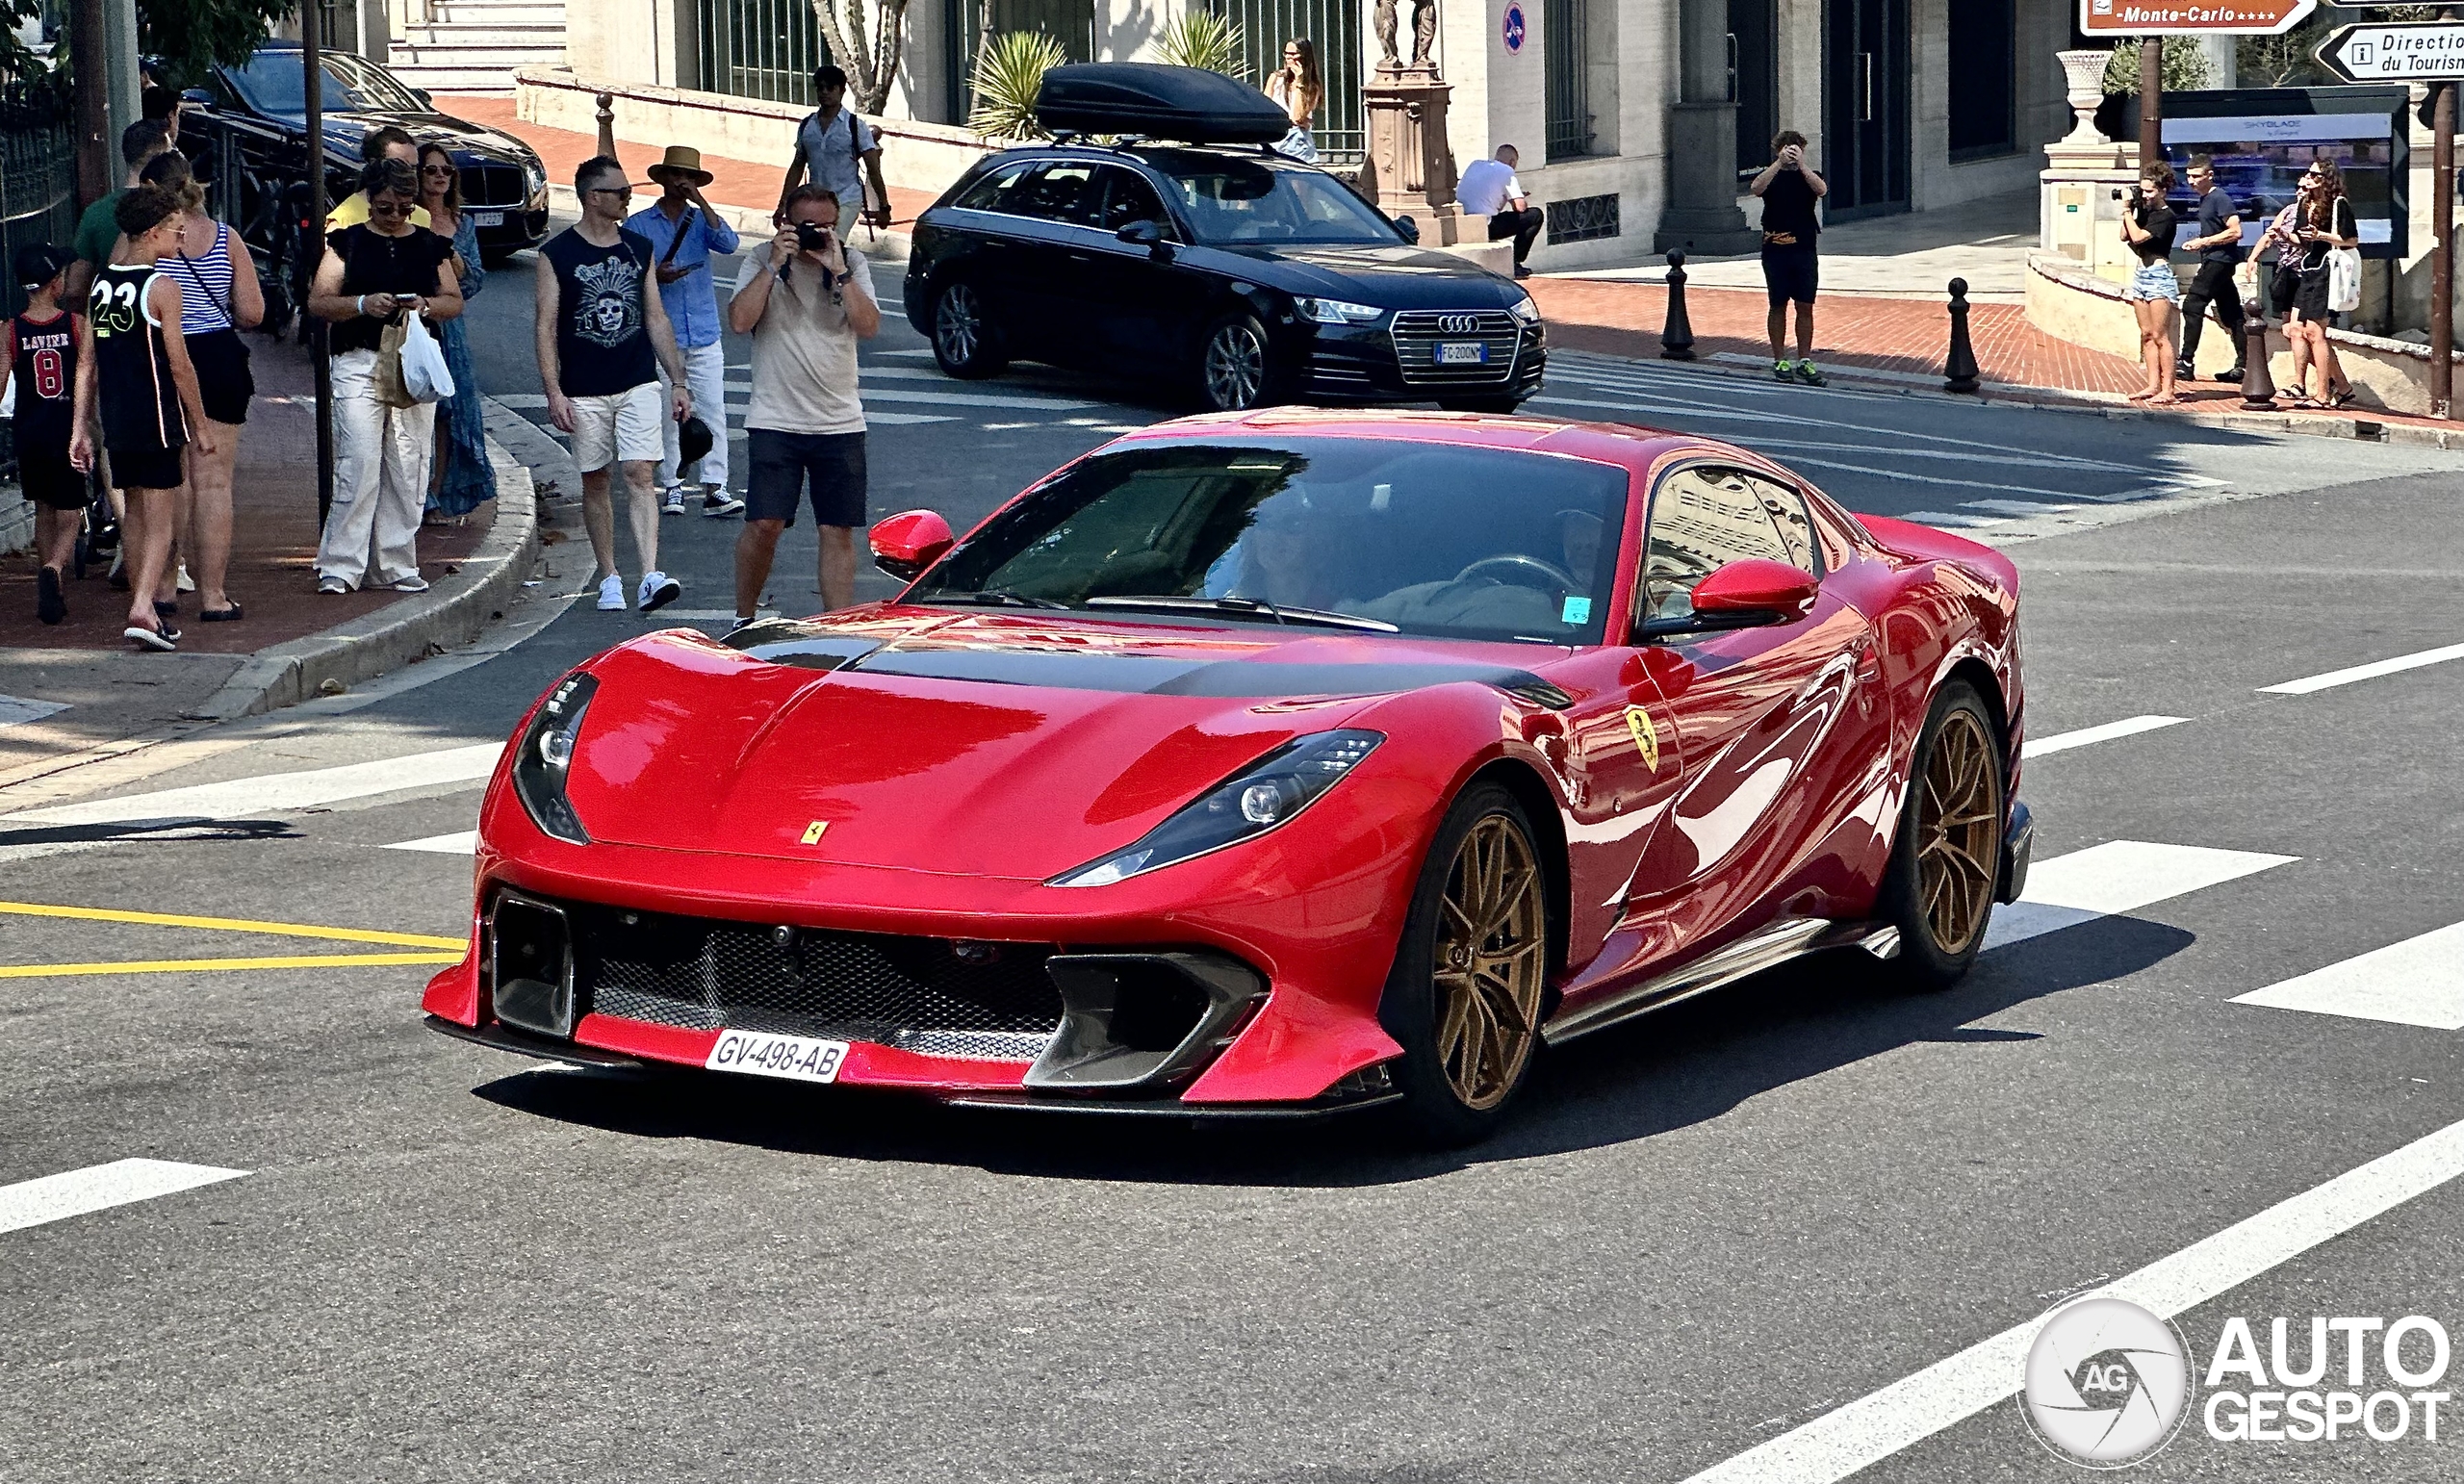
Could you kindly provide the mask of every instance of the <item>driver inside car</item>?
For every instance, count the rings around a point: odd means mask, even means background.
[[[1344,595],[1339,585],[1344,536],[1357,530],[1337,518],[1308,487],[1295,480],[1253,509],[1248,529],[1208,573],[1200,590],[1205,596],[1261,601],[1273,606],[1335,610]]]
[[[1451,578],[1407,586],[1368,602],[1349,605],[1346,611],[1408,627],[1504,629],[1538,637],[1590,622],[1590,581],[1605,529],[1600,518],[1588,512],[1570,509],[1555,512],[1563,566],[1521,551],[1499,552],[1468,564]]]

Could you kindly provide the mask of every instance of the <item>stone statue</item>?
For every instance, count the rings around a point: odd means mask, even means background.
[[[1435,38],[1437,22],[1437,0],[1413,0],[1414,53],[1411,66],[1434,70],[1430,56]],[[1373,23],[1382,50],[1379,65],[1381,70],[1401,70],[1398,50],[1398,0],[1376,0]]]

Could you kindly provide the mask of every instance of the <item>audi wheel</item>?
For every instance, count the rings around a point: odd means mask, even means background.
[[[978,292],[963,281],[948,284],[936,298],[931,336],[936,361],[945,374],[962,379],[981,379],[996,375],[1006,367],[1007,358],[1000,349],[997,333],[986,314]]]
[[[1270,377],[1268,345],[1263,325],[1253,317],[1245,313],[1226,317],[1208,333],[1201,355],[1199,390],[1203,403],[1211,411],[1245,411],[1267,402]]]

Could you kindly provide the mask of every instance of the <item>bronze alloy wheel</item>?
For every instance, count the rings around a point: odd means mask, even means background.
[[[1943,955],[1956,957],[1965,952],[1984,930],[1993,900],[1999,857],[2000,814],[1993,743],[1988,729],[1972,710],[1962,708],[1946,712],[1926,764],[1916,817],[1918,900],[1934,941]]]
[[[1500,1105],[1514,1087],[1532,1050],[1546,972],[1546,916],[1542,877],[1527,836],[1503,814],[1480,818],[1458,847],[1442,897],[1433,966],[1437,995],[1435,1037],[1439,1062],[1455,1098],[1466,1108],[1479,1113]]]

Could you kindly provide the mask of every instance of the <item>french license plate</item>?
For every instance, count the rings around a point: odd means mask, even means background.
[[[1478,365],[1486,363],[1488,348],[1483,342],[1444,342],[1436,346],[1436,365]]]
[[[849,1042],[729,1029],[723,1033],[705,1062],[707,1069],[828,1084],[834,1082],[849,1049]]]
[[[475,225],[487,227],[500,226],[503,222],[505,214],[500,211],[474,211],[469,214]]]

